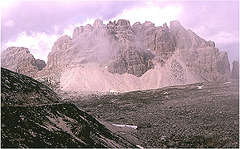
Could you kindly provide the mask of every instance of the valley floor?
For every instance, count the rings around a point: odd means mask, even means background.
[[[137,145],[144,147],[225,147],[223,148],[232,147],[236,148],[239,147],[239,83],[235,81],[230,82],[206,83],[200,83],[188,85],[167,87],[154,90],[136,91],[114,95],[92,96],[91,99],[74,101],[75,105],[99,119],[106,127],[115,132]],[[133,126],[135,127],[123,127],[124,125]]]

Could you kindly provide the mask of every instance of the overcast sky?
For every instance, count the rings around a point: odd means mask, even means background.
[[[72,33],[75,26],[84,25],[88,23],[92,24],[96,18],[100,18],[106,23],[110,20],[116,20],[121,18],[130,20],[131,24],[135,23],[137,21],[142,22],[149,21],[153,22],[157,26],[161,26],[165,22],[169,25],[170,21],[175,20],[179,20],[186,29],[190,29],[203,38],[207,40],[211,40],[215,42],[217,47],[222,51],[228,51],[230,63],[234,60],[239,60],[239,1],[164,1],[97,1],[75,1],[69,2],[65,1],[24,1],[12,2],[9,0],[1,0],[1,48],[3,50],[10,46],[21,46],[29,48],[31,52],[35,57],[46,61],[48,53],[50,52],[53,44],[61,35],[66,34],[72,37]]]

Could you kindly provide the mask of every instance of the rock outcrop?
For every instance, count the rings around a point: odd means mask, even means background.
[[[36,61],[36,66],[38,67],[38,71],[41,71],[46,65],[45,61],[38,59]]]
[[[34,77],[38,71],[38,67],[37,67],[35,58],[33,56],[30,52],[29,49],[22,47],[10,47],[1,52],[1,66],[4,68],[6,68],[19,73],[24,74],[29,76]]]
[[[234,60],[232,64],[233,64],[232,68],[231,77],[234,79],[239,79],[239,62]]]

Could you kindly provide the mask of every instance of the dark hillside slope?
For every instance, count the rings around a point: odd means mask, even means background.
[[[1,100],[2,106],[8,106],[23,105],[34,104],[32,105],[41,104],[55,103],[59,102],[59,100],[56,94],[50,89],[45,85],[35,80],[30,77],[20,74],[16,73],[4,68],[1,68]]]
[[[2,102],[1,111],[1,147],[87,147],[91,148],[96,147],[135,147],[134,145],[111,132],[90,115],[78,109],[74,104],[68,103],[61,103],[54,92],[52,91],[46,86],[26,76],[18,74],[2,68],[2,72],[1,76],[2,80],[1,85],[2,86],[1,91]]]

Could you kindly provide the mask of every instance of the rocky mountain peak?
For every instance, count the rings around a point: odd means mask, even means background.
[[[23,74],[33,77],[37,73],[38,69],[38,68],[36,65],[36,61],[32,54],[30,53],[29,49],[22,47],[10,47],[1,52],[1,64],[3,68],[7,68],[13,71]]]
[[[114,22],[110,21],[109,22],[107,25],[108,30],[112,33],[114,34],[118,34],[123,32],[124,31],[130,31],[131,29],[130,21],[128,20],[123,19],[119,19],[116,23],[116,20],[112,21]]]
[[[79,26],[81,27],[75,27],[73,33],[72,38],[74,39],[78,37],[80,33],[81,34],[83,32],[84,28],[84,26]]]
[[[165,22],[163,25],[164,30],[165,29],[169,29],[169,28]]]
[[[130,21],[128,20],[122,19],[120,19],[118,20],[116,25],[119,26],[125,26],[130,27],[131,25],[130,26]]]
[[[94,28],[103,28],[104,26],[103,21],[102,20],[98,18],[99,19],[96,19],[93,25]]]
[[[146,21],[142,24],[145,26],[155,26],[155,24],[149,21]]]
[[[170,22],[170,27],[172,30],[177,29],[184,29],[184,28],[178,20],[175,20]]]
[[[1,52],[3,53],[1,54],[11,54],[26,53],[30,53],[29,49],[22,47],[10,47],[5,50]]]
[[[58,39],[57,40],[54,44],[52,48],[52,51],[65,50],[70,47],[68,46],[71,44],[71,40],[73,40],[67,35],[65,35],[63,36]]]

